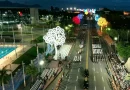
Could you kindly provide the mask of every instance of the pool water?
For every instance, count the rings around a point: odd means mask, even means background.
[[[16,49],[16,47],[0,47],[0,59],[12,52],[12,51]]]

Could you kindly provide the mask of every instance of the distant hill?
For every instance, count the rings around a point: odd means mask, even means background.
[[[24,7],[29,8],[40,8],[41,6],[37,4],[31,5],[26,5],[18,3],[13,3],[9,1],[0,1],[0,8],[9,8],[7,7],[12,8],[17,8],[15,7],[22,8],[26,8]]]

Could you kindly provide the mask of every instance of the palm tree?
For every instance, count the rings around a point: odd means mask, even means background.
[[[26,74],[31,76],[31,79],[33,83],[34,77],[35,76],[38,74],[38,70],[36,66],[33,64],[31,64],[27,66],[25,70],[25,72]]]
[[[0,83],[2,86],[2,90],[5,90],[5,88],[4,84],[7,83],[9,79],[9,75],[6,73],[11,70],[7,70],[6,67],[6,66],[1,70],[0,71]]]

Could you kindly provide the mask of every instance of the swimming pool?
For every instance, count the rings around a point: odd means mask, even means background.
[[[16,47],[0,47],[0,60],[2,58],[13,51],[14,49],[15,51]]]

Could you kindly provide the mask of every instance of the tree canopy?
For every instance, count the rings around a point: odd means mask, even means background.
[[[129,45],[125,45],[127,44],[123,42],[119,42],[117,45],[117,49],[120,56],[122,56],[126,61],[130,56],[130,46]]]

